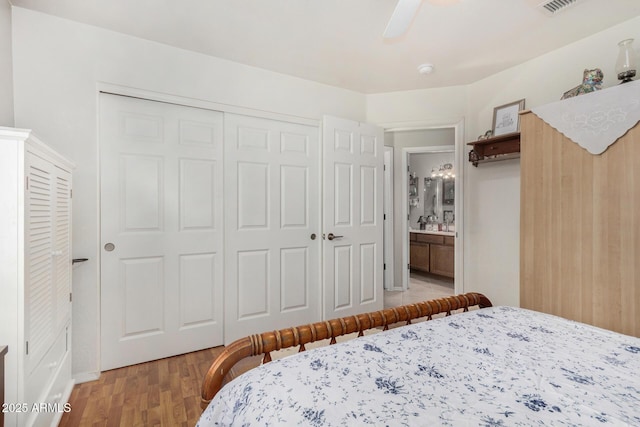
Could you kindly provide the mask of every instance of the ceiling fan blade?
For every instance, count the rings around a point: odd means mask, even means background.
[[[409,26],[422,0],[399,0],[383,34],[383,38],[394,38],[403,34]]]

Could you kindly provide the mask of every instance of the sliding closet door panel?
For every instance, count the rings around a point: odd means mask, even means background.
[[[219,112],[101,93],[100,102],[101,231],[101,363],[104,370],[193,351],[222,344],[223,323],[223,204],[222,185],[223,115]]]
[[[225,114],[225,205],[226,215],[225,268],[225,342],[229,343],[242,336],[319,320],[320,314],[319,248],[320,239],[311,235],[320,236],[319,217],[319,177],[318,128],[303,125],[239,115]]]
[[[325,236],[323,253],[324,271],[324,317],[328,319],[381,309],[383,305],[383,215],[383,131],[374,126],[332,117],[324,117],[323,124],[324,173],[323,216],[323,232]]]

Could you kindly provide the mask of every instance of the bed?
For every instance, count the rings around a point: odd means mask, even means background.
[[[477,425],[500,426],[564,425],[571,426],[598,425],[640,425],[640,339],[541,313],[513,307],[493,307],[485,296],[473,293],[247,337],[230,345],[212,365],[203,383],[202,402],[206,407],[198,423],[200,427],[230,425],[301,425],[320,426],[383,425]],[[299,353],[270,362],[270,353],[285,347],[300,346],[319,339],[331,339],[347,334],[363,335],[363,330],[372,328],[388,329],[381,333],[361,336],[353,340]],[[233,365],[242,358],[264,353],[266,363],[239,376],[220,389],[223,379]],[[425,322],[410,322],[420,317],[432,318],[438,312],[448,315]],[[410,324],[394,328],[387,327],[398,322]]]

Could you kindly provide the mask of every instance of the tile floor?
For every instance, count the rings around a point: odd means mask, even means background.
[[[387,308],[422,301],[450,296],[454,294],[454,286],[453,279],[451,279],[425,274],[414,272],[410,273],[409,289],[406,291],[384,291],[384,308]]]

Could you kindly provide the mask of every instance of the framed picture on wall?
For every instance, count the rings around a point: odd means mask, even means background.
[[[493,136],[498,136],[518,132],[520,128],[520,122],[519,111],[523,110],[525,106],[525,98],[517,101],[500,106],[494,108],[493,120],[493,124],[492,128],[493,132]]]

